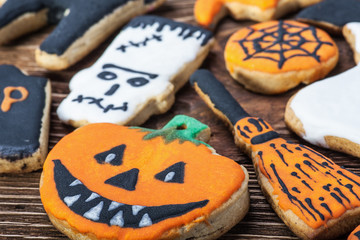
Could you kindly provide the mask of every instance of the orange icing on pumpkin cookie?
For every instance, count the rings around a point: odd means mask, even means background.
[[[236,133],[236,137],[240,139],[251,146],[252,154],[256,154],[254,164],[269,181],[273,188],[273,195],[277,195],[278,205],[284,211],[290,210],[293,212],[309,226],[315,229],[325,225],[328,220],[340,217],[348,210],[353,209],[360,206],[360,177],[345,169],[337,165],[329,159],[309,148],[300,144],[295,144],[278,137],[278,133],[274,132],[270,125],[260,118],[247,117],[238,121],[235,126]]]
[[[348,240],[360,240],[360,226],[359,226],[352,232],[351,233],[347,239]]]
[[[336,45],[329,35],[323,31],[312,26],[294,21],[270,21],[253,25],[249,27],[243,28],[232,35],[228,41],[225,48],[225,59],[228,70],[232,73],[238,67],[256,71],[271,73],[281,73],[291,71],[296,71],[310,69],[320,67],[322,63],[337,55],[338,50]]]
[[[176,131],[182,131],[186,133],[186,129],[167,132],[165,128],[161,130],[146,130],[139,128],[133,128],[104,123],[87,125],[66,136],[52,149],[44,165],[43,178],[43,183],[40,189],[41,197],[45,210],[59,219],[65,219],[73,227],[82,233],[93,233],[99,238],[134,239],[157,239],[165,232],[173,228],[179,228],[194,221],[205,221],[209,214],[224,203],[240,188],[245,177],[243,170],[239,165],[230,159],[215,154],[203,143],[196,140],[182,139]],[[104,217],[107,212],[111,215]]]
[[[227,3],[237,3],[246,5],[253,6],[260,8],[262,10],[266,10],[271,8],[275,8],[277,5],[279,0],[197,0],[195,4],[194,11],[195,16],[197,20],[201,25],[205,26],[209,26],[213,21],[216,16]]]

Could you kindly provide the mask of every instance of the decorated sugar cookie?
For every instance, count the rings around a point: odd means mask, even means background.
[[[313,144],[354,155],[360,157],[360,131],[357,116],[360,112],[358,105],[360,101],[360,97],[357,91],[360,86],[359,78],[360,74],[360,65],[338,75],[331,77],[302,89],[290,100],[286,108],[285,116],[285,120],[287,124],[293,131],[306,140]]]
[[[343,29],[343,34],[345,38],[350,45],[354,52],[354,58],[356,63],[358,64],[360,61],[360,22],[353,22],[346,24]]]
[[[267,94],[276,94],[284,92],[295,87],[301,83],[309,84],[326,76],[335,66],[338,60],[338,49],[336,45],[329,35],[323,31],[314,27],[294,21],[288,20],[286,21],[273,21],[256,24],[239,30],[231,36],[226,45],[224,55],[227,69],[233,78],[242,84],[248,89],[257,92]]]
[[[347,240],[360,240],[360,226],[358,226],[349,236]]]
[[[70,93],[60,105],[57,112],[61,120],[76,127],[90,123],[107,122],[125,125],[138,125],[144,122],[152,115],[166,112],[174,102],[175,94],[188,80],[191,73],[199,67],[207,54],[213,41],[211,32],[186,24],[173,21],[169,19],[153,16],[143,16],[133,19],[115,39],[104,53],[93,66],[78,73],[70,81]]]
[[[215,154],[215,150],[202,141],[207,141],[210,136],[209,128],[196,120],[185,116],[177,116],[162,129],[156,130],[121,126],[107,123],[89,124],[64,137],[50,152],[45,163],[40,185],[41,199],[52,223],[62,232],[72,239],[215,239],[228,230],[244,217],[249,207],[248,176],[246,169],[228,158]]]
[[[360,17],[359,13],[360,9],[360,0],[325,0],[325,1],[309,7],[301,11],[296,17],[298,20],[322,27],[331,32],[340,34],[342,29],[344,25],[350,22],[360,22]]]
[[[192,75],[191,82],[195,89],[216,114],[233,127],[236,143],[252,158],[259,182],[265,195],[275,211],[288,227],[299,237],[303,239],[333,239],[351,230],[360,223],[360,177],[349,171],[337,165],[330,159],[304,145],[292,143],[280,137],[264,119],[249,116],[216,78],[206,70],[199,70]]]
[[[20,70],[13,66],[9,65],[0,65],[0,173],[9,173],[28,172],[40,169],[45,159],[47,153],[49,125],[50,97],[51,93],[50,84],[47,79],[24,75]]]
[[[229,14],[234,18],[238,20],[247,19],[258,21],[266,21],[279,18],[288,13],[303,7],[305,7],[319,2],[323,0],[250,0],[197,0],[194,9],[196,21],[201,25],[208,28],[214,28],[222,18]]]
[[[79,61],[99,45],[116,30],[130,19],[135,16],[152,9],[162,4],[166,0],[108,0],[104,1],[92,0],[29,0],[7,0],[4,5],[0,8],[0,44],[6,43],[18,37],[27,33],[32,32],[50,23],[55,23],[60,21],[55,29],[44,41],[36,52],[36,60],[39,65],[51,70],[60,70],[65,69]]]

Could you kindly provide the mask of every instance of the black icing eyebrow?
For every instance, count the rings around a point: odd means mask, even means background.
[[[104,64],[103,67],[103,69],[114,68],[129,72],[134,73],[145,75],[152,79],[156,78],[159,76],[156,74],[148,73],[146,72],[138,71],[131,69],[115,65],[116,64]]]
[[[182,31],[180,32],[179,36],[184,38],[182,39],[186,39],[193,36],[196,32],[200,31],[201,34],[196,38],[199,39],[205,36],[202,42],[202,46],[206,45],[213,36],[211,32],[200,27],[195,26],[188,24],[180,22],[173,21],[173,20],[161,17],[149,15],[145,15],[147,16],[143,16],[137,17],[130,21],[124,28],[125,29],[130,28],[128,27],[136,28],[140,27],[143,28],[154,25],[155,23],[159,23],[159,27],[155,30],[159,32],[163,30],[164,26],[166,25],[170,26],[171,30],[175,30],[177,28],[181,28]]]

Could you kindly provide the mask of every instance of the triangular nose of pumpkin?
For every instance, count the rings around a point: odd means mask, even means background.
[[[105,181],[106,184],[108,184],[112,185],[116,187],[122,188],[129,191],[134,191],[137,183],[139,170],[135,168],[128,171],[117,175]]]

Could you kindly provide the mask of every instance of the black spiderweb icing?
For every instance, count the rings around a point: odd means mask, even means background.
[[[330,42],[322,41],[318,36],[316,28],[312,26],[298,26],[286,21],[279,21],[279,22],[269,27],[257,30],[250,27],[247,27],[250,31],[245,38],[237,41],[240,45],[246,55],[244,61],[251,59],[265,59],[279,63],[277,68],[281,69],[287,60],[296,57],[312,57],[318,62],[320,62],[320,56],[317,54],[319,49],[324,45],[334,45]],[[305,49],[303,45],[311,43],[314,46],[312,51]],[[308,31],[311,32],[312,37],[309,39],[305,38],[303,33]]]

